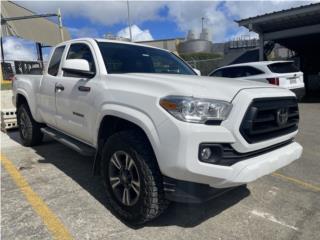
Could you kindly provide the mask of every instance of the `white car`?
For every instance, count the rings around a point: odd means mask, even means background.
[[[242,80],[249,80],[263,82],[272,84],[281,87],[286,88],[292,91],[296,94],[297,98],[300,99],[305,95],[305,89],[303,77],[303,73],[296,67],[292,61],[262,61],[260,62],[253,62],[237,64],[230,65],[218,68],[211,72],[209,76],[219,77],[234,78]]]
[[[94,157],[93,169],[95,173],[101,175],[110,207],[120,218],[133,224],[140,224],[156,217],[165,209],[169,201],[194,202],[204,201],[234,187],[244,185],[287,165],[299,158],[302,153],[302,146],[293,140],[298,131],[299,114],[296,97],[291,91],[263,83],[198,76],[190,66],[170,52],[158,48],[131,43],[86,38],[68,41],[60,44],[53,49],[48,66],[43,75],[19,75],[13,83],[13,101],[17,108],[17,119],[22,143],[26,146],[33,146],[41,143],[44,133],[82,154]]]

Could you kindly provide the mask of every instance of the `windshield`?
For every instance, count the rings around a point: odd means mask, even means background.
[[[172,53],[163,50],[141,46],[127,44],[104,42],[99,42],[98,44],[106,67],[109,74],[110,73],[118,74],[125,73],[156,73],[173,74],[196,75],[194,71],[185,63],[179,58]]]

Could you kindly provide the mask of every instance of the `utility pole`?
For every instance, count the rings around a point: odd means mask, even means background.
[[[131,24],[130,15],[130,11],[129,0],[127,0],[127,6],[128,20],[128,24],[130,37],[130,41],[131,43],[133,39],[132,38]]]

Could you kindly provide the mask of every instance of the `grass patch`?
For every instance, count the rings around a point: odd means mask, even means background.
[[[12,85],[11,82],[9,83],[1,83],[1,90],[11,90],[12,89]]]

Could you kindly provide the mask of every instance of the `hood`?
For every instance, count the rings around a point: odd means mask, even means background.
[[[129,73],[127,74],[111,74],[106,77],[110,79],[114,79],[113,83],[118,85],[119,88],[129,88],[133,91],[146,91],[146,94],[158,95],[161,97],[168,95],[176,95],[191,96],[200,98],[219,99],[217,100],[231,101],[237,93],[243,89],[262,88],[275,88],[277,87],[269,84],[256,82],[254,81],[238,80],[227,78],[211,77],[191,75],[160,74],[138,73]]]

